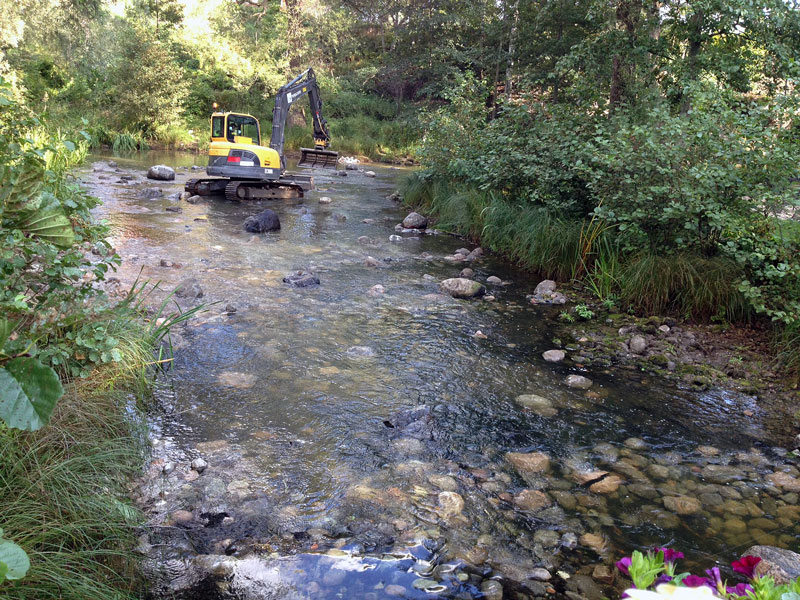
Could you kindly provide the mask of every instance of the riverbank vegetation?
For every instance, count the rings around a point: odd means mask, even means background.
[[[84,160],[89,143],[83,136],[74,140],[50,130],[47,124],[13,99],[12,89],[0,79],[0,202],[0,463],[0,594],[4,598],[69,598],[77,600],[136,597],[137,581],[133,549],[142,518],[129,499],[129,484],[142,471],[146,437],[138,409],[147,397],[149,375],[159,358],[153,352],[173,325],[188,314],[147,315],[143,307],[147,289],[140,283],[121,300],[111,299],[103,290],[103,282],[119,260],[106,241],[107,228],[93,219],[89,211],[98,201],[85,194],[69,172]]]
[[[354,18],[354,8],[345,3],[289,2],[245,2],[154,0],[119,3],[101,0],[78,2],[55,0],[43,3],[2,1],[1,6],[8,17],[0,27],[0,73],[11,79],[27,104],[54,125],[87,131],[91,148],[105,146],[120,154],[153,147],[205,149],[213,101],[223,109],[252,113],[261,120],[262,134],[269,135],[274,96],[279,88],[308,66],[315,67],[336,149],[345,154],[366,156],[373,159],[398,160],[412,156],[421,134],[410,81],[403,81],[403,73],[413,73],[419,60],[414,43],[421,33],[398,26],[405,36],[381,41],[365,34],[374,28],[370,18]],[[292,109],[286,147],[290,150],[311,144],[309,104],[300,100]]]
[[[786,366],[800,368],[797,345],[800,323],[800,238],[794,217],[798,202],[799,100],[795,88],[798,72],[800,11],[783,2],[740,3],[670,2],[653,5],[625,0],[608,4],[591,2],[500,5],[496,45],[483,47],[483,60],[501,56],[498,70],[481,72],[479,60],[456,76],[447,104],[428,114],[420,156],[425,169],[406,183],[405,201],[437,215],[440,227],[468,235],[548,277],[576,281],[600,301],[645,314],[669,314],[694,320],[740,322],[759,319],[774,323],[779,353]]]

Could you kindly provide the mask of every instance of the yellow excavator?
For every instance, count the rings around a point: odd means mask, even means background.
[[[293,102],[307,94],[311,105],[314,148],[301,148],[301,159],[297,165],[314,168],[337,168],[338,153],[327,149],[330,142],[329,126],[321,113],[322,103],[319,89],[313,69],[309,68],[281,88],[276,95],[269,148],[261,145],[261,134],[258,119],[248,114],[215,111],[211,117],[211,135],[208,154],[207,178],[189,179],[184,189],[191,194],[204,196],[224,193],[227,199],[237,201],[254,199],[303,197],[305,191],[313,188],[313,178],[309,175],[287,173],[283,150],[287,116]]]

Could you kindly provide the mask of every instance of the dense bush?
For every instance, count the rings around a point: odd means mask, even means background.
[[[581,222],[596,218],[613,241],[624,266],[614,277],[619,279],[618,294],[643,311],[676,311],[696,318],[723,317],[741,320],[753,310],[785,324],[800,322],[800,267],[797,237],[783,235],[778,212],[798,201],[792,182],[799,145],[791,124],[797,98],[779,95],[770,102],[730,96],[704,89],[695,90],[695,108],[684,115],[663,102],[642,110],[620,110],[611,114],[531,103],[511,107],[487,124],[482,89],[472,78],[464,78],[451,105],[434,113],[421,153],[428,167],[421,179],[440,182],[429,203],[462,232],[479,233],[485,240],[544,273],[570,277],[583,270],[579,240],[563,232],[561,222],[571,222],[573,231],[581,231]],[[576,239],[573,250],[546,248],[547,227],[557,239]],[[462,220],[453,218],[455,196],[450,190],[460,185]],[[485,192],[481,203],[465,201],[469,188]],[[568,268],[562,257],[566,251],[575,266]],[[668,261],[655,269],[652,261]]]

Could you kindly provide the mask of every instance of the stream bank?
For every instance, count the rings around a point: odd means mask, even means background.
[[[152,460],[135,496],[152,524],[139,540],[154,597],[220,598],[539,597],[600,598],[617,594],[612,562],[632,549],[671,543],[698,565],[733,558],[754,542],[794,549],[800,541],[800,475],[795,457],[788,453],[786,415],[776,420],[754,395],[716,387],[674,386],[660,377],[589,361],[547,362],[541,354],[553,348],[560,307],[532,305],[527,298],[539,282],[493,255],[478,257],[468,265],[493,299],[459,300],[441,293],[440,281],[459,276],[465,265],[446,260],[465,244],[453,236],[394,231],[405,215],[390,197],[403,170],[374,167],[376,178],[354,170],[344,177],[314,173],[318,190],[299,200],[234,205],[215,198],[191,205],[176,198],[196,157],[177,155],[108,160],[99,156],[83,175],[84,183],[105,201],[100,213],[114,226],[113,245],[124,259],[114,284],[122,294],[137,277],[162,281],[163,293],[182,285],[174,300],[185,308],[204,302],[208,310],[177,332],[174,365],[158,383],[159,409],[152,414]],[[242,231],[242,221],[268,206],[280,216],[281,231],[256,236]],[[160,161],[178,168],[175,183],[146,181],[145,168]],[[299,289],[283,283],[284,276],[299,269],[315,273],[321,284]],[[587,390],[567,385],[578,376],[591,380]],[[564,335],[560,335],[568,354],[582,355]]]

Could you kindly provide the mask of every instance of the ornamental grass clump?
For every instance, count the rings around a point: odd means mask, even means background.
[[[625,591],[622,597],[638,600],[661,600],[668,598],[687,600],[701,600],[712,597],[734,600],[745,598],[749,600],[800,600],[800,579],[784,584],[776,584],[772,577],[756,575],[756,567],[761,561],[761,557],[745,556],[731,564],[733,571],[743,577],[746,581],[730,582],[723,577],[719,567],[714,567],[705,571],[705,576],[693,574],[689,572],[677,572],[677,561],[684,557],[683,553],[667,548],[657,548],[646,553],[634,551],[631,556],[620,559],[616,564],[617,569],[632,580],[633,586]]]

